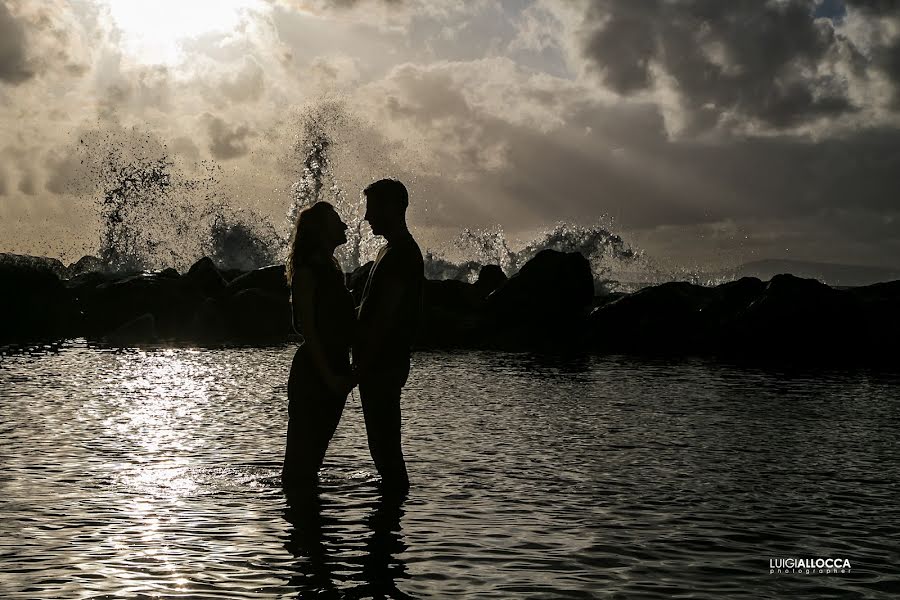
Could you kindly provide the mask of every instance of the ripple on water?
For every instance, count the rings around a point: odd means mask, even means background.
[[[2,357],[0,365],[0,598],[163,597],[206,598],[276,597],[669,598],[889,597],[896,585],[900,452],[896,443],[898,377],[870,372],[780,372],[695,361],[639,361],[615,357],[560,358],[467,352],[419,354],[404,399],[404,442],[414,489],[403,505],[382,500],[368,453],[358,397],[352,396],[325,463],[319,496],[287,504],[278,481],[286,420],[285,384],[293,348],[167,349],[104,351],[75,344]],[[769,557],[846,556],[854,564],[850,575],[769,575]]]

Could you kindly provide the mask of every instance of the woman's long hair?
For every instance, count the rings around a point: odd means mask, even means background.
[[[286,277],[288,285],[291,286],[295,272],[302,264],[308,264],[313,259],[322,255],[321,231],[324,226],[324,219],[329,212],[336,212],[332,204],[324,201],[320,201],[300,211],[291,238],[289,254],[286,263]],[[333,257],[320,257],[330,259],[334,261]]]

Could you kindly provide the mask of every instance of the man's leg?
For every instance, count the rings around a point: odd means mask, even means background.
[[[371,381],[361,382],[359,388],[366,426],[369,449],[377,470],[382,477],[382,482],[386,489],[405,494],[409,488],[409,481],[401,445],[401,423],[400,400],[402,386],[394,382]]]

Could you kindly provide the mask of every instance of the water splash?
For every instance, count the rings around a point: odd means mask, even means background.
[[[194,168],[200,174],[191,176],[171,157],[165,144],[154,135],[132,128],[111,131],[100,129],[82,136],[79,146],[83,162],[96,183],[94,189],[89,193],[99,218],[99,260],[105,270],[122,272],[169,267],[186,268],[201,251],[202,237],[196,230],[206,204],[218,195],[218,181],[214,163],[201,163]]]
[[[208,212],[209,232],[203,244],[203,254],[211,258],[219,268],[249,270],[280,262],[286,242],[271,223],[259,215],[246,209],[236,211],[222,201],[214,204]]]
[[[293,153],[298,169],[298,178],[291,188],[286,227],[279,230],[271,221],[248,209],[236,209],[222,191],[219,166],[212,161],[189,165],[170,158],[165,143],[134,128],[111,136],[100,131],[80,145],[97,183],[92,195],[100,218],[99,256],[105,269],[119,271],[173,267],[183,271],[205,254],[221,268],[251,269],[281,261],[284,256],[289,232],[300,210],[319,201],[330,201],[348,225],[348,243],[338,249],[337,256],[346,272],[354,269],[372,258],[383,241],[372,234],[364,219],[364,200],[360,194],[348,195],[335,173],[334,157],[341,146],[347,146],[347,129],[353,129],[352,118],[340,102],[323,102],[309,107],[300,115]],[[500,226],[483,229],[463,229],[446,247],[425,251],[427,278],[474,281],[483,265],[497,264],[510,276],[543,249],[582,253],[591,263],[598,289],[616,289],[615,275],[624,268],[651,273],[650,262],[604,222],[588,226],[559,222],[529,241],[511,241]]]
[[[166,145],[153,135],[133,129],[108,131],[100,129],[85,133],[78,142],[83,164],[95,183],[94,188],[85,190],[93,201],[99,220],[99,268],[112,272],[125,272],[173,267],[183,271],[203,255],[210,256],[220,268],[252,269],[279,261],[285,241],[268,221],[251,211],[233,209],[222,193],[219,165],[212,161],[202,161],[193,165],[180,164],[169,156]]]
[[[164,204],[171,190],[172,182],[170,171],[173,163],[165,156],[155,158],[141,157],[133,161],[124,161],[120,149],[111,149],[105,158],[101,175],[102,192],[98,202],[102,225],[99,255],[102,262],[113,270],[138,270],[147,267],[150,258],[159,252],[159,239],[147,236],[144,228],[135,226],[135,220],[141,215]]]
[[[302,209],[321,201],[331,202],[347,226],[347,243],[337,249],[337,257],[345,271],[352,271],[374,256],[380,242],[371,232],[364,220],[364,203],[359,196],[349,197],[336,177],[331,158],[331,153],[338,133],[348,128],[349,116],[343,103],[336,101],[328,101],[310,106],[301,114],[299,126],[300,133],[294,151],[300,164],[299,179],[291,187],[292,201],[287,217],[289,229],[292,229],[298,214]]]
[[[512,275],[542,250],[550,249],[562,252],[579,252],[589,260],[598,290],[617,289],[621,287],[614,277],[623,269],[639,269],[646,272],[649,264],[642,251],[633,248],[621,236],[610,231],[610,226],[602,222],[587,226],[560,222],[524,243],[511,242],[500,225],[485,229],[465,229],[452,240],[448,251],[433,251],[426,254],[426,275],[433,278],[456,279],[474,281],[483,265],[492,264],[499,265],[507,275]],[[461,257],[455,261],[452,257]]]

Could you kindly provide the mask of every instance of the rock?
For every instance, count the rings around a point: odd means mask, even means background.
[[[590,330],[594,345],[602,349],[614,349],[622,351],[641,351],[656,352],[665,350],[686,349],[695,346],[704,329],[702,312],[714,296],[712,289],[685,282],[670,282],[656,286],[648,287],[605,304],[592,312],[590,318]]]
[[[50,271],[61,279],[68,277],[68,270],[60,260],[53,258],[39,256],[12,254],[14,253],[0,253],[0,264],[8,264],[15,265],[24,269],[32,269],[38,271]]]
[[[419,333],[416,340],[416,347],[470,347],[479,345],[485,333],[484,298],[474,284],[456,280],[426,280],[423,289],[423,303],[422,320]]]
[[[722,333],[720,350],[735,354],[781,356],[795,355],[799,358],[844,352],[843,348],[858,334],[857,320],[858,314],[851,297],[818,281],[785,274],[773,277],[763,288],[757,297],[748,304],[746,308],[738,312]]]
[[[900,352],[900,280],[850,289],[844,292],[856,303],[859,316],[857,323],[864,340],[863,344],[869,349],[868,353],[878,359],[878,362],[896,362]]]
[[[226,287],[229,294],[234,294],[240,291],[250,289],[260,289],[270,293],[287,295],[289,292],[285,276],[285,266],[278,264],[264,267],[247,272],[235,278],[228,283]]]
[[[203,257],[190,267],[189,271],[183,276],[183,279],[204,295],[208,297],[216,297],[221,295],[225,291],[226,283],[224,279],[209,257]]]
[[[251,288],[240,291],[228,300],[226,329],[228,333],[228,339],[253,342],[272,341],[284,341],[293,331],[291,310],[287,296],[282,293],[273,293],[259,288]]]
[[[152,314],[155,320],[155,328],[159,336],[168,339],[184,339],[197,308],[205,298],[192,281],[185,281],[184,277],[175,278],[157,273],[143,273],[101,283],[93,288],[86,285],[76,291],[80,307],[84,315],[86,334],[91,337],[105,335],[144,314]]]
[[[156,320],[152,314],[146,313],[125,323],[103,337],[103,340],[107,343],[115,345],[131,345],[155,341],[159,338],[156,327]]]
[[[86,255],[68,267],[68,275],[70,278],[87,273],[94,272],[101,272],[105,270],[105,266],[101,260],[97,257],[89,255]]]
[[[57,340],[72,336],[77,331],[79,318],[70,293],[65,287],[56,273],[52,261],[11,259],[6,255],[0,262],[0,343],[17,343],[44,340]]]
[[[224,269],[219,269],[220,273],[225,281],[230,283],[232,281],[248,272],[249,271],[241,269],[233,268],[228,268]]]
[[[499,265],[483,265],[479,272],[478,278],[474,285],[481,297],[485,298],[507,281],[507,277]]]
[[[846,362],[879,360],[880,349],[887,346],[900,351],[900,319],[897,315],[900,285],[882,284],[865,289],[837,290],[817,281],[780,274],[765,283],[751,277],[710,288],[684,283],[669,283],[647,288],[600,306],[592,314],[590,320],[595,349],[643,353],[712,354],[784,361]]]
[[[594,297],[594,285],[590,264],[584,256],[576,252],[564,253],[548,249],[540,252],[491,294],[487,297],[487,308],[495,328],[496,341],[502,346],[567,345],[578,343],[583,336],[582,326]]]
[[[228,324],[229,320],[225,308],[225,301],[213,298],[206,298],[197,307],[186,334],[194,341],[205,342],[219,342],[227,340],[230,334]]]

